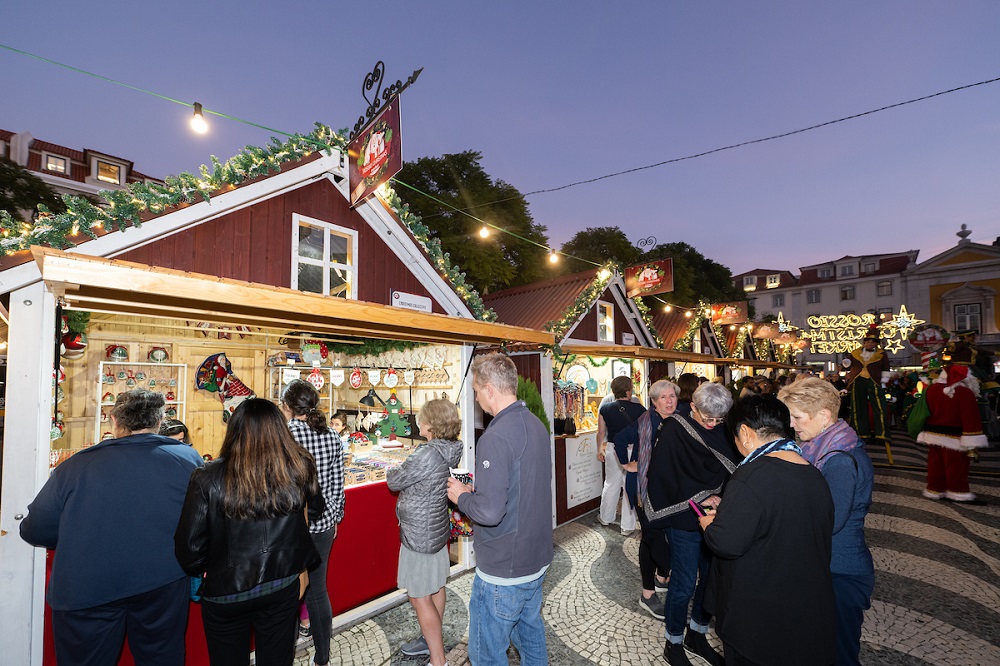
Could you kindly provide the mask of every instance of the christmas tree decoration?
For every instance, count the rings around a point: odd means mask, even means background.
[[[382,418],[379,422],[378,426],[378,430],[381,437],[386,438],[391,442],[395,442],[398,436],[409,436],[411,433],[411,429],[407,420],[405,417],[406,411],[404,407],[397,396],[395,391],[391,391],[389,398],[386,402]]]

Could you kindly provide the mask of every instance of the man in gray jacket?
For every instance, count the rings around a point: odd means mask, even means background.
[[[477,443],[475,491],[453,478],[449,479],[448,497],[475,523],[474,540],[477,568],[471,594],[468,654],[473,666],[489,666],[508,663],[507,650],[512,641],[518,650],[522,666],[536,666],[548,663],[544,625],[541,617],[542,583],[553,556],[550,440],[547,428],[516,398],[517,374],[513,361],[499,353],[476,357],[472,367],[473,383],[477,401],[484,411],[494,417]]]

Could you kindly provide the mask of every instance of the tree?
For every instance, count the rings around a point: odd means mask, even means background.
[[[745,294],[733,285],[731,269],[702,255],[696,248],[684,242],[660,243],[642,256],[640,261],[647,261],[671,258],[673,266],[674,291],[662,297],[680,306],[692,306],[703,300],[710,303],[745,300]],[[652,308],[657,301],[647,302]]]
[[[512,286],[534,282],[546,277],[546,250],[528,241],[546,246],[548,242],[545,227],[534,222],[523,195],[512,185],[491,178],[480,165],[481,153],[471,150],[460,153],[421,158],[414,162],[406,162],[397,176],[396,192],[415,214],[419,215],[452,259],[466,274],[466,278],[482,295]],[[478,235],[482,224],[455,209],[460,209],[473,216],[529,240],[491,229],[490,237],[483,239]]]
[[[34,211],[39,204],[44,204],[50,211],[58,213],[64,212],[66,208],[61,198],[44,181],[16,163],[6,158],[0,158],[0,210],[5,210],[15,219],[20,220],[26,217],[25,213]]]
[[[562,246],[561,251],[576,258],[564,258],[562,273],[567,274],[584,271],[594,267],[592,263],[603,264],[609,261],[616,261],[623,269],[640,261],[642,256],[642,251],[635,247],[619,227],[590,227],[578,232]]]

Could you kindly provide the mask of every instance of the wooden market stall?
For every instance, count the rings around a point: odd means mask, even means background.
[[[597,420],[600,403],[608,393],[611,380],[620,373],[633,377],[636,397],[645,402],[648,375],[644,353],[656,348],[657,343],[638,304],[627,295],[621,275],[600,269],[558,277],[490,294],[483,301],[497,312],[498,321],[508,324],[553,331],[557,345],[554,355],[536,347],[511,351],[523,377],[536,382],[553,420],[553,521],[558,525],[590,512],[599,506],[603,483],[603,466],[597,459]]]
[[[8,598],[0,617],[0,636],[13,663],[53,663],[44,635],[46,554],[19,541],[16,525],[54,465],[105,435],[106,406],[118,392],[138,385],[166,393],[169,409],[188,424],[200,454],[216,455],[224,432],[223,414],[234,396],[201,381],[205,369],[226,374],[228,384],[274,400],[288,379],[318,375],[327,410],[346,412],[352,427],[366,435],[353,441],[345,517],[332,553],[329,580],[337,627],[343,628],[406,598],[395,589],[398,530],[394,514],[395,496],[384,486],[384,470],[411,450],[414,431],[390,443],[377,429],[377,414],[360,400],[370,394],[385,402],[394,394],[412,416],[426,400],[444,395],[457,402],[462,415],[466,465],[474,464],[474,401],[467,373],[475,345],[552,344],[550,333],[484,322],[475,293],[448,280],[449,266],[381,199],[371,199],[352,210],[347,204],[345,170],[338,155],[309,158],[199,203],[178,207],[145,221],[141,228],[105,234],[70,253],[37,247],[0,272],[0,288],[11,293],[10,364],[7,417],[8,445],[4,450],[0,568]],[[87,347],[60,361],[65,380],[53,386],[57,308],[91,313]],[[189,632],[189,663],[206,663],[198,607],[193,604]],[[463,537],[452,547],[453,574],[474,565],[470,544]],[[390,347],[373,343],[379,339],[403,343]]]

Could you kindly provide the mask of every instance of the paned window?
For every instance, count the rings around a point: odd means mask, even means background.
[[[46,155],[45,166],[46,170],[63,174],[67,173],[67,160],[58,156]]]
[[[855,286],[845,286],[840,289],[841,300],[855,300]]]
[[[981,330],[981,303],[973,303],[971,304],[956,304],[954,308],[955,324],[956,330]]]
[[[597,306],[598,332],[598,340],[604,342],[615,342],[614,321],[614,309],[612,304],[598,301]]]
[[[832,268],[827,267],[818,269],[818,278],[832,278],[833,274]]]
[[[878,282],[877,287],[877,296],[891,296],[893,292],[893,285],[891,280],[887,280]]]
[[[784,307],[785,303],[785,294],[774,294],[772,297],[772,307]]]
[[[780,285],[780,274],[773,274],[767,276],[767,285],[769,288],[776,287]]]
[[[852,276],[855,274],[854,269],[854,264],[849,264],[840,266],[840,276]]]
[[[301,291],[351,299],[357,299],[357,233],[352,230],[296,214],[293,218],[292,261],[292,287]]]
[[[807,302],[811,304],[820,303],[821,301],[821,289],[812,289],[807,291]]]
[[[876,264],[874,263],[866,263],[864,266],[864,272],[867,273],[874,273],[876,270]]]

